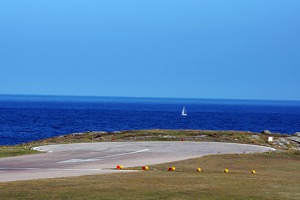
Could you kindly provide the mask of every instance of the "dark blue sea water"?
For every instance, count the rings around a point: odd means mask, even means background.
[[[214,130],[239,130],[257,132],[267,129],[274,132],[291,134],[300,130],[300,101],[270,101],[248,100],[227,100],[205,99],[181,99],[147,98],[105,97],[84,97],[62,96],[33,96],[11,95],[0,95],[0,145],[10,145],[66,134],[77,132],[94,131],[113,131],[147,129],[191,129]],[[187,116],[181,116],[182,106],[186,107],[188,114]]]

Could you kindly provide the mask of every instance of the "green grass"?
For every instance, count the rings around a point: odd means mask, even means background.
[[[207,156],[195,159],[178,162],[149,166],[151,170],[130,173],[84,176],[80,177],[52,179],[47,179],[31,181],[24,181],[4,183],[0,183],[0,199],[112,199],[170,199],[174,200],[181,199],[281,199],[300,199],[300,156],[297,151],[288,153],[269,153],[264,154]],[[167,169],[171,166],[175,166],[177,171],[168,172]],[[196,172],[197,167],[202,167],[203,172]],[[223,173],[224,168],[229,168],[229,173]],[[252,169],[256,169],[256,174],[250,174]]]
[[[3,157],[19,156],[23,155],[34,154],[41,153],[35,150],[32,150],[26,146],[0,146],[0,158]]]

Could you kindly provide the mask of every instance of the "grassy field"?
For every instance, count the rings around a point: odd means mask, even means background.
[[[280,153],[240,155],[221,155],[209,156],[178,162],[149,166],[150,170],[131,173],[86,176],[78,177],[14,182],[4,183],[0,183],[0,199],[110,199],[171,199],[175,200],[180,199],[281,199],[300,199],[300,157],[299,152],[291,152],[289,153]],[[177,171],[168,172],[167,169],[171,166],[175,166]],[[203,172],[196,172],[197,167],[202,167]],[[229,173],[223,173],[224,168],[229,168]],[[252,169],[256,169],[256,174],[251,174]]]

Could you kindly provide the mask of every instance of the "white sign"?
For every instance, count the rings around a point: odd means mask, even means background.
[[[268,142],[272,142],[273,141],[273,137],[268,137]]]

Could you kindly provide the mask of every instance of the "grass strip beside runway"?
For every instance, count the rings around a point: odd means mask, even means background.
[[[20,156],[25,155],[41,153],[39,151],[33,150],[28,148],[24,146],[17,145],[15,146],[0,146],[0,158],[3,157],[5,157]]]
[[[175,199],[284,199],[300,199],[300,157],[299,152],[279,153],[273,152],[264,154],[226,155],[205,156],[200,158],[183,161],[150,166],[148,171],[144,171],[129,173],[98,175],[94,175],[69,178],[47,179],[40,180],[0,183],[0,197],[4,199]],[[177,170],[171,172],[166,170],[171,166],[175,166]],[[230,171],[227,173],[222,172],[226,167]],[[198,167],[203,168],[202,172],[197,172]],[[256,170],[256,174],[251,174],[252,169]]]

